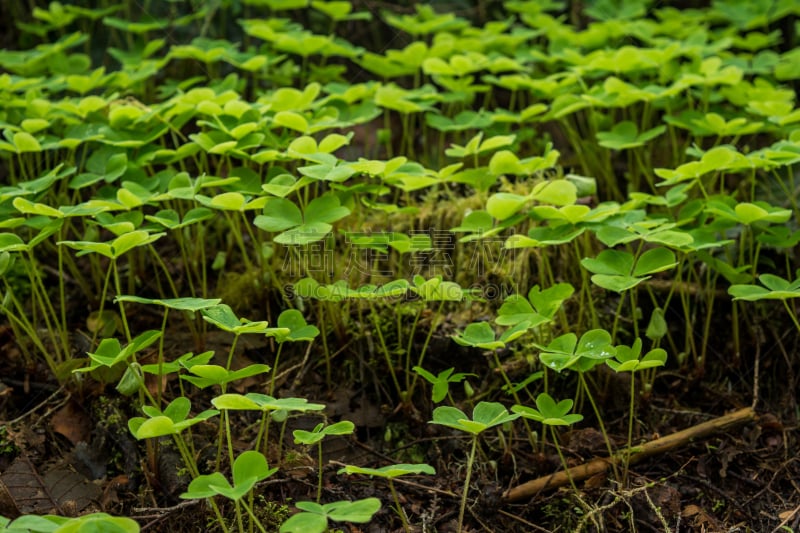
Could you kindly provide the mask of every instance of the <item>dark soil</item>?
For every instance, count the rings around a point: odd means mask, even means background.
[[[471,486],[465,531],[788,531],[800,528],[800,469],[797,397],[800,341],[791,329],[780,329],[778,320],[746,327],[738,357],[727,333],[726,316],[720,312],[716,336],[703,369],[689,362],[680,368],[672,356],[668,367],[659,373],[651,393],[638,395],[634,442],[641,442],[667,435],[754,403],[758,417],[752,423],[700,440],[632,466],[625,486],[611,473],[549,491],[513,505],[502,498],[506,489],[562,469],[550,436],[539,432],[535,450],[518,420],[511,434],[484,433]],[[148,462],[145,444],[134,440],[127,428],[127,417],[136,416],[129,399],[89,378],[60,385],[38,364],[26,364],[9,329],[0,330],[0,473],[0,514],[12,517],[20,513],[80,514],[94,510],[135,517],[146,531],[213,531],[213,515],[203,502],[179,499],[188,481],[178,455],[167,440],[159,443],[154,465]],[[419,388],[411,405],[402,405],[388,393],[392,386],[367,336],[339,339],[330,335],[334,374],[329,387],[321,358],[304,361],[305,348],[282,354],[281,369],[297,368],[279,384],[277,396],[298,396],[328,404],[328,420],[350,419],[357,425],[357,435],[325,441],[323,502],[378,496],[384,505],[369,526],[341,526],[344,531],[402,531],[386,481],[336,473],[345,464],[375,467],[402,462],[434,465],[437,475],[400,478],[394,483],[414,531],[455,531],[469,440],[441,426],[427,425],[432,407],[427,388]],[[313,427],[322,418],[304,416],[289,419],[280,451],[276,444],[270,452],[271,467],[281,463],[279,472],[258,486],[259,512],[275,531],[291,510],[281,505],[316,498],[316,451],[292,444],[291,429]],[[473,398],[513,403],[500,390],[503,383],[486,354],[457,347],[443,332],[461,326],[453,313],[434,336],[426,365],[433,372],[456,365],[458,371],[475,373]],[[623,446],[627,435],[628,383],[607,372],[594,373],[597,401],[613,443]],[[574,466],[608,453],[589,405],[582,405],[585,421],[558,435],[567,463]],[[273,346],[243,337],[236,364],[273,361]],[[193,432],[201,467],[214,459],[215,419]],[[240,414],[231,418],[239,452],[252,447],[257,419]],[[182,354],[192,345],[180,320],[169,323],[167,353]],[[522,381],[531,370],[518,353],[501,356],[513,380]],[[237,392],[268,392],[263,380],[248,379],[234,387]],[[136,332],[152,327],[158,318],[142,311],[130,326]],[[211,333],[204,348],[226,353],[229,338]],[[188,388],[194,406],[207,406],[212,393]],[[576,384],[565,376],[551,382],[573,395]],[[179,394],[176,381],[165,383],[168,398]],[[455,398],[467,412],[472,408],[462,394]],[[28,488],[46,486],[45,495]]]

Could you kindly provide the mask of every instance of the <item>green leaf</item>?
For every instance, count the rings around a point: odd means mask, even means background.
[[[512,216],[522,208],[528,200],[527,197],[511,193],[500,192],[492,195],[488,200],[486,204],[486,211],[493,217],[498,220],[504,220]]]
[[[453,374],[454,368],[450,368],[441,372],[436,376],[419,366],[414,366],[413,370],[433,385],[432,394],[432,401],[437,404],[444,399],[449,391],[449,384],[461,382],[468,376],[475,376],[475,374],[467,374],[461,373]]]
[[[206,202],[204,202],[206,206],[216,209],[231,211],[243,211],[247,202],[247,201],[244,195],[238,192],[227,192],[216,195]],[[198,195],[198,199],[199,201],[202,195]]]
[[[234,486],[249,485],[250,489],[257,482],[267,478],[278,469],[270,470],[265,457],[261,452],[250,450],[242,453],[235,459],[232,471]]]
[[[570,180],[563,179],[542,182],[536,185],[531,192],[531,197],[541,203],[546,203],[560,206],[564,206],[574,204],[577,199],[577,188]]]
[[[355,429],[355,425],[349,421],[342,421],[326,426],[322,423],[317,424],[312,431],[298,430],[293,431],[295,443],[310,445],[318,442],[328,435],[348,435],[353,433]]]
[[[541,291],[538,285],[534,285],[530,290],[528,294],[528,298],[538,312],[545,316],[552,318],[561,306],[563,302],[571,297],[574,292],[574,287],[568,283],[557,283]]]
[[[359,523],[365,523],[370,521],[375,513],[380,509],[381,503],[377,498],[368,498],[352,502],[346,501],[340,501],[322,505],[312,502],[297,502],[296,507],[302,511],[288,519],[280,528],[280,533],[323,533],[327,528],[328,519],[336,521]]]
[[[551,318],[538,313],[523,295],[510,295],[503,303],[497,312],[497,316],[495,321],[498,325],[509,326],[513,326],[526,321],[530,323],[530,327],[535,327],[544,323],[549,322]]]
[[[583,416],[579,414],[568,414],[573,405],[573,400],[569,399],[564,399],[557,403],[548,393],[540,393],[536,400],[537,409],[521,405],[512,406],[512,411],[526,418],[534,420],[546,425],[557,426],[571,425],[582,420]]]
[[[491,427],[509,422],[519,417],[519,414],[509,414],[505,407],[501,404],[494,402],[479,402],[475,407],[473,411],[473,420],[471,420],[460,410],[456,408],[447,406],[437,407],[433,413],[433,419],[430,423],[442,425],[449,427],[475,435],[479,434]]]
[[[350,474],[361,474],[384,478],[391,479],[405,475],[416,475],[423,474],[436,475],[435,469],[429,465],[425,464],[394,464],[379,468],[371,468],[348,465],[338,471],[339,474],[343,473]]]
[[[183,499],[196,499],[209,498],[219,494],[215,487],[226,487],[230,488],[230,484],[223,474],[219,472],[213,472],[212,474],[202,475],[191,481],[186,491],[179,496]]]
[[[280,533],[323,533],[327,530],[328,520],[321,510],[319,514],[307,512],[301,512],[292,516],[281,525],[280,529]],[[298,502],[298,506],[301,503],[307,502]]]
[[[578,340],[577,336],[573,333],[569,333],[559,336],[546,346],[538,346],[541,351],[539,355],[541,361],[548,367],[559,372],[565,369],[576,367],[582,361],[590,367],[615,355],[615,349],[611,342],[611,335],[605,330],[596,329],[588,331]]]
[[[652,274],[674,267],[677,263],[673,251],[662,248],[655,248],[645,252],[639,257],[634,266],[634,256],[628,252],[624,252],[617,250],[604,250],[595,258],[585,258],[580,262],[586,269],[595,274],[591,279],[597,285],[603,288],[617,292],[623,292],[634,287],[646,279]]]
[[[373,516],[380,508],[381,504],[379,499],[375,498],[367,498],[351,502],[335,502],[324,505],[323,508],[331,520],[344,522],[363,523],[369,522]],[[414,467],[420,465],[410,465]],[[430,472],[421,472],[425,474]]]
[[[662,308],[658,307],[653,310],[645,334],[648,338],[654,341],[661,339],[667,334],[668,330],[667,324],[664,316],[664,312]]]
[[[131,295],[120,295],[115,298],[115,302],[121,301],[124,302],[133,302],[148,305],[156,305],[171,309],[195,312],[215,306],[221,303],[221,299],[209,299],[186,297],[182,298],[160,299],[152,299]]]
[[[262,215],[255,217],[254,224],[262,230],[270,232],[279,232],[303,224],[303,217],[301,211],[293,202],[283,198],[275,198],[268,201],[264,208],[264,211]]]
[[[738,284],[732,285],[728,291],[736,300],[756,301],[765,299],[770,300],[784,300],[800,297],[800,271],[797,272],[798,278],[792,282],[778,276],[771,274],[761,274],[758,279],[765,286]]]
[[[219,385],[226,384],[241,379],[268,372],[270,367],[264,364],[251,364],[246,367],[236,371],[228,370],[218,365],[198,364],[187,368],[194,376],[180,375],[181,379],[188,381],[199,388],[204,388],[213,385]]]
[[[269,336],[277,336],[289,334],[289,330],[285,328],[269,328],[267,321],[252,321],[242,318],[238,318],[230,307],[226,304],[220,304],[222,303],[201,309],[203,319],[225,331],[233,333],[237,335],[246,334],[263,334]]]
[[[633,255],[629,253],[616,250],[604,250],[595,258],[585,258],[581,260],[581,264],[591,272],[596,274],[615,275],[627,276],[631,273],[634,263]]]
[[[39,533],[101,533],[139,533],[140,529],[138,522],[126,517],[116,517],[103,513],[98,512],[72,518],[52,515],[23,515],[7,525],[2,524],[4,519],[0,516],[0,530],[12,533],[34,532]]]
[[[490,173],[496,176],[505,174],[516,175],[522,175],[526,174],[526,170],[517,157],[510,151],[504,150],[495,153],[492,157],[489,164],[489,169]]]
[[[645,252],[637,259],[635,267],[633,271],[633,276],[643,276],[667,270],[677,265],[677,261],[673,252],[665,248],[655,248]]]
[[[28,247],[20,237],[13,233],[9,233],[0,233],[0,251],[6,252],[25,251]]]
[[[42,151],[42,147],[38,140],[32,134],[22,131],[18,131],[13,136],[13,143],[16,149],[17,153],[33,153]]]
[[[212,403],[217,409],[273,411],[279,410],[304,412],[309,411],[318,411],[325,408],[324,404],[309,403],[307,399],[301,398],[283,398],[277,399],[267,395],[256,393],[248,393],[244,395],[233,393],[228,393],[216,397],[212,399]]]
[[[616,353],[613,359],[606,360],[606,364],[616,372],[633,372],[662,366],[666,363],[667,355],[665,350],[658,348],[651,350],[640,359],[642,347],[642,342],[638,337],[631,347],[622,345],[616,347]]]
[[[286,245],[296,245],[301,246],[322,240],[332,229],[332,225],[322,222],[317,222],[313,223],[306,223],[286,231],[275,237],[274,241]]]
[[[306,209],[305,216],[305,220],[306,224],[326,223],[330,224],[343,218],[350,213],[349,209],[341,205],[339,198],[331,194],[327,194],[316,198],[309,203]]]
[[[469,324],[461,334],[452,336],[454,341],[463,346],[470,346],[480,348],[487,350],[493,350],[504,347],[506,343],[496,340],[495,334],[490,325],[486,322],[475,323]]]
[[[630,121],[624,121],[616,124],[611,131],[598,132],[597,137],[600,145],[615,150],[623,150],[642,146],[648,141],[660,135],[666,131],[666,126],[661,125],[640,134],[635,123]]]
[[[129,420],[128,425],[132,434],[138,439],[152,438],[177,434],[189,427],[217,415],[219,411],[213,410],[207,410],[200,413],[190,420],[185,418],[188,414],[188,410],[183,402],[176,403],[174,400],[167,408],[163,415],[157,408],[143,406],[143,410],[151,418],[134,417]],[[179,399],[189,400],[181,396]]]
[[[301,115],[295,112],[289,111],[280,111],[274,116],[273,121],[280,126],[295,130],[301,133],[306,133],[309,129],[308,121]]]
[[[111,242],[112,257],[116,259],[120,257],[133,248],[150,244],[161,238],[166,233],[161,233],[151,234],[143,230],[137,230],[119,236]]]
[[[320,333],[318,328],[312,325],[308,325],[301,312],[295,309],[286,309],[279,315],[277,323],[278,327],[289,330],[287,335],[277,337],[278,342],[291,341],[291,342],[304,341],[311,341]]]
[[[20,213],[25,214],[39,215],[54,218],[63,218],[65,215],[59,210],[40,203],[35,203],[21,197],[16,197],[12,202],[12,204]]]
[[[214,356],[214,351],[207,351],[196,355],[192,352],[189,352],[172,361],[164,362],[160,364],[156,363],[141,366],[143,372],[163,376],[173,373],[177,373],[182,369],[189,369],[197,365],[203,365],[208,363]]]

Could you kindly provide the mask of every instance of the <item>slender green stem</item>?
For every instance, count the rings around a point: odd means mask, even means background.
[[[229,533],[230,530],[227,526],[219,508],[213,498],[207,498],[207,500],[211,506],[223,531],[223,533]]]
[[[388,484],[396,507],[396,510],[401,519],[405,533],[411,532],[408,520],[400,504],[399,496],[398,495],[392,479],[387,477]],[[461,529],[459,527],[459,532]]]
[[[57,246],[59,281],[59,298],[62,342],[64,342],[64,347],[66,348],[65,355],[69,355],[68,344],[66,339],[67,333],[66,304],[65,278],[64,273],[64,257],[63,246]],[[63,240],[62,232],[62,228],[60,228],[58,238],[59,241]]]
[[[65,334],[58,331],[59,319],[45,288],[40,275],[36,266],[36,262],[32,249],[28,249],[29,260],[28,273],[31,286],[31,291],[33,299],[37,304],[34,309],[39,308],[52,344],[52,350],[56,353],[55,361],[59,362],[63,362],[69,352]]]
[[[327,338],[327,329],[325,321],[325,306],[324,302],[320,302],[319,306],[320,322],[320,328],[325,358],[326,368],[326,384],[330,390],[332,383],[332,371],[330,353]]]
[[[259,431],[255,442],[254,449],[258,451],[261,445],[261,440],[264,435],[267,422],[268,412],[263,410],[259,429]],[[266,444],[265,442],[264,450],[264,454],[266,457]]]
[[[282,452],[283,442],[288,421],[288,416],[286,416],[283,421],[281,425],[281,429],[279,435],[278,443],[278,447],[277,466],[280,467],[282,459]]]
[[[321,499],[323,483],[323,456],[322,443],[321,439],[318,443],[318,480],[317,495],[316,502],[320,503]]]
[[[49,352],[44,346],[41,340],[37,334],[35,328],[28,318],[25,310],[6,281],[5,282],[6,293],[0,300],[4,302],[7,298],[12,303],[15,311],[13,312],[5,306],[3,310],[9,320],[17,338],[27,337],[44,357],[48,366],[55,375],[56,371],[56,364]],[[27,362],[32,360],[26,343],[18,343]],[[21,328],[25,335],[22,335],[17,332],[17,328]]]
[[[467,470],[466,475],[459,512],[457,532],[463,531],[463,522],[468,494],[474,459],[477,447],[478,435],[473,435],[472,445],[467,465]]]
[[[180,455],[181,455],[192,478],[196,478],[199,474],[198,468],[193,456],[190,452],[180,433],[173,435],[175,443]]]
[[[254,513],[251,506],[247,504],[243,499],[241,504],[250,516],[251,520],[251,525],[254,524],[258,528],[261,533],[267,533],[261,522]],[[252,496],[252,490],[251,493]]]
[[[415,332],[418,322],[424,309],[424,306],[422,306],[416,315],[412,324],[406,349],[406,359],[405,363],[406,373],[406,391],[410,388],[410,381],[411,376],[409,376],[411,351],[412,351]]]
[[[384,338],[383,336],[382,329],[379,324],[376,310],[372,301],[369,301],[370,309],[371,310],[370,315],[375,325],[375,332],[377,333],[390,375],[397,391],[398,395],[402,396],[402,388],[396,375],[393,362]]]
[[[278,371],[279,361],[282,349],[284,344],[282,341],[279,345],[276,355],[272,371],[271,381],[270,382],[269,395],[272,396],[274,395],[275,383],[275,379]]]
[[[578,493],[578,489],[572,477],[568,464],[561,448],[558,442],[558,437],[554,426],[549,426],[553,443],[565,472],[572,487],[575,492]]]
[[[240,336],[241,335],[236,332],[230,348],[226,364],[226,370],[230,371],[231,366],[233,357],[235,350],[236,345]],[[221,386],[223,394],[226,390],[226,384],[223,383]]]
[[[124,307],[124,303],[120,300],[118,302],[120,310],[120,317],[126,339],[130,343],[132,339]],[[116,259],[111,258],[116,295],[121,295],[122,293],[118,265]]]
[[[245,530],[244,527],[240,504],[240,503],[237,499],[234,504],[236,516],[238,528],[240,533],[244,533]]]
[[[499,371],[508,389],[508,391],[512,396],[516,404],[523,404],[517,390],[514,387],[503,367],[500,361],[496,349],[492,353],[496,367]],[[526,429],[526,434],[532,449],[536,449],[536,443],[533,436],[533,431],[530,426],[528,419],[522,417],[522,421]],[[449,391],[448,389],[448,397],[450,400],[451,404],[455,405]]]
[[[782,301],[783,304],[790,316],[798,332],[800,333],[800,322],[797,317],[796,313],[793,310],[789,304],[787,299],[783,298]]]
[[[631,314],[633,322],[634,338],[639,338],[639,330],[637,310],[636,292],[636,288],[629,289],[631,310]]]
[[[579,380],[587,398],[591,405],[596,417],[610,457],[614,455],[610,440],[602,417],[587,383],[583,372],[578,373]],[[619,479],[619,473],[617,470],[616,464],[612,462],[612,467],[616,478]]]
[[[159,340],[158,353],[158,364],[157,387],[157,396],[156,398],[157,402],[156,406],[160,408],[162,396],[162,379],[163,373],[164,351],[164,340],[169,308],[165,307],[163,319],[162,318],[161,335]]]
[[[228,448],[228,454],[231,467],[233,466],[234,462],[234,451],[232,441],[232,436],[230,426],[230,419],[228,410],[222,410],[223,417],[225,430],[225,434]]]
[[[632,442],[633,428],[633,422],[635,414],[635,372],[631,372],[630,392],[629,403],[629,420],[628,427],[627,442],[622,480],[623,486],[627,485],[628,476]]]
[[[441,315],[441,312],[445,301],[442,299],[436,313],[433,318],[427,335],[421,350],[416,366],[422,367],[425,355],[434,331],[438,325],[438,320]],[[410,399],[412,395],[419,378],[419,375],[411,372],[411,369],[407,367],[406,372],[407,375],[412,375],[412,379],[407,394],[408,399]],[[407,365],[409,364],[410,352],[407,358]]]

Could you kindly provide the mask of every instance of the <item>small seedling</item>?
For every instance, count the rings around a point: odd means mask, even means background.
[[[441,372],[435,376],[431,373],[419,366],[414,366],[413,370],[433,385],[432,390],[432,402],[439,403],[446,397],[450,397],[449,387],[449,383],[459,383],[465,380],[466,376],[476,376],[475,374],[463,373],[459,373],[453,374],[454,368],[450,368]],[[451,396],[450,401],[454,403]]]
[[[518,405],[512,406],[511,410],[525,418],[533,420],[549,426],[562,426],[571,425],[583,420],[583,416],[579,414],[568,414],[573,405],[573,399],[565,399],[556,403],[554,399],[547,393],[541,393],[536,399],[537,409],[522,405]]]
[[[153,406],[142,406],[142,410],[149,418],[133,417],[129,419],[128,424],[129,429],[136,439],[147,439],[165,436],[172,436],[178,450],[185,464],[193,476],[198,476],[198,470],[194,455],[190,451],[180,433],[184,430],[219,414],[218,410],[206,410],[198,414],[193,418],[188,418],[191,407],[191,403],[188,398],[181,396],[172,401],[163,411]]]
[[[337,522],[365,523],[370,521],[375,514],[380,510],[381,504],[377,498],[367,498],[362,500],[352,501],[339,501],[323,505],[313,502],[299,502],[295,505],[301,512],[289,518],[280,528],[280,533],[324,533],[327,529],[329,520]]]
[[[612,343],[611,335],[605,330],[595,329],[584,333],[580,339],[573,333],[569,333],[559,336],[546,346],[535,345],[541,350],[539,357],[545,366],[558,372],[575,366],[581,372],[587,370],[606,359],[613,357],[616,350]]]
[[[91,372],[100,379],[108,381],[116,379],[124,369],[124,373],[118,384],[118,390],[124,394],[130,395],[138,391],[143,383],[140,368],[134,357],[136,353],[151,345],[163,335],[159,330],[150,330],[139,335],[123,348],[116,338],[104,339],[93,353],[88,353],[90,360],[90,366],[74,370],[75,373]]]
[[[318,444],[318,479],[317,502],[318,504],[321,498],[323,475],[322,440],[327,436],[332,435],[345,435],[352,434],[355,429],[355,425],[349,421],[341,421],[327,426],[323,423],[319,423],[312,431],[298,430],[293,431],[295,443],[309,445]]]
[[[469,324],[462,333],[452,337],[455,342],[463,346],[468,346],[480,348],[486,350],[496,350],[505,347],[507,342],[511,342],[526,333],[531,326],[530,321],[523,321],[516,324],[511,328],[505,331],[497,338],[491,326],[485,322],[481,322]]]
[[[248,393],[244,395],[232,393],[228,393],[213,398],[212,403],[216,408],[226,412],[232,410],[261,411],[262,415],[259,433],[255,445],[256,450],[261,446],[262,436],[264,452],[267,453],[269,420],[270,415],[284,422],[284,429],[288,413],[292,411],[300,412],[319,411],[325,408],[325,404],[310,403],[305,398],[283,398],[277,399],[268,395],[257,393]],[[226,415],[226,433],[229,445],[231,441],[230,431],[227,425],[228,418]],[[219,446],[221,450],[221,436]]]
[[[376,469],[349,465],[341,469],[338,473],[355,474],[360,474],[384,478],[387,480],[395,504],[396,510],[402,521],[405,532],[410,532],[410,527],[405,513],[400,505],[400,501],[393,482],[394,478],[406,475],[416,475],[423,474],[436,475],[435,469],[429,465],[425,464],[396,464]]]
[[[467,464],[467,469],[458,520],[458,531],[462,530],[464,516],[471,475],[477,446],[478,436],[486,429],[512,421],[519,417],[519,413],[510,414],[503,405],[495,402],[480,402],[474,407],[472,420],[460,410],[454,407],[442,406],[435,409],[433,413],[433,419],[430,423],[446,426],[472,435],[472,444]]]
[[[616,372],[631,372],[629,400],[629,419],[625,463],[625,468],[623,474],[623,483],[627,482],[628,468],[632,444],[633,424],[635,413],[635,373],[639,371],[663,366],[666,362],[667,354],[664,349],[656,348],[641,356],[642,348],[642,340],[638,337],[631,347],[623,345],[616,347],[616,352],[613,359],[606,360],[607,365]]]
[[[280,314],[277,321],[278,328],[281,330],[288,330],[288,334],[277,334],[276,340],[279,344],[278,350],[276,354],[270,382],[269,393],[270,395],[274,394],[275,383],[281,351],[285,342],[313,341],[320,333],[319,329],[315,326],[308,324],[300,311],[293,309],[287,309]]]
[[[572,408],[574,403],[572,399],[565,399],[557,402],[548,394],[543,392],[538,395],[536,399],[536,409],[528,406],[520,405],[515,405],[510,409],[524,418],[539,422],[546,426],[550,429],[555,447],[564,468],[568,471],[568,465],[559,444],[557,435],[555,431],[555,426],[568,426],[574,424],[583,420],[583,416],[577,413],[569,414],[569,412]]]
[[[797,329],[800,333],[800,323],[795,312],[787,301],[794,298],[800,298],[800,269],[796,273],[797,279],[791,282],[778,276],[771,274],[763,274],[759,276],[759,280],[763,286],[751,284],[747,285],[743,284],[732,285],[728,291],[734,298],[734,300],[756,301],[765,300],[780,300],[783,304]]]
[[[244,533],[245,529],[241,514],[240,505],[245,508],[254,524],[260,524],[250,505],[243,501],[244,496],[251,492],[256,483],[265,479],[276,472],[277,468],[269,468],[265,457],[259,452],[250,450],[242,453],[233,462],[232,471],[233,485],[219,472],[198,476],[191,481],[186,492],[179,496],[184,499],[214,498],[217,494],[234,501],[236,510],[237,522],[240,532]]]
[[[100,531],[111,533],[138,533],[140,529],[139,524],[132,519],[125,517],[116,517],[103,513],[92,513],[77,517],[68,517],[53,515],[24,515],[12,521],[0,516],[0,530],[10,533],[53,533],[57,531],[67,532]]]

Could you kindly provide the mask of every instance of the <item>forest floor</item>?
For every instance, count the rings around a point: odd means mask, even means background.
[[[765,323],[758,335],[747,335],[747,349],[736,357],[724,323],[729,318],[720,313],[719,344],[710,348],[704,373],[678,368],[674,363],[658,374],[651,394],[638,397],[635,444],[664,437],[754,404],[755,416],[725,430],[660,453],[631,466],[626,485],[612,469],[565,487],[547,489],[515,502],[508,501],[505,491],[562,469],[562,462],[548,437],[534,442],[520,431],[503,440],[488,431],[482,440],[471,486],[465,531],[797,531],[800,526],[800,434],[798,430],[798,338]],[[144,446],[132,437],[125,421],[134,414],[129,401],[110,387],[88,380],[60,385],[40,367],[25,365],[16,340],[7,329],[0,331],[0,473],[0,514],[57,512],[69,514],[98,510],[135,517],[146,531],[204,531],[214,518],[200,500],[180,500],[188,479],[180,472],[180,458],[167,441],[160,443],[154,464],[148,465]],[[297,396],[327,404],[328,420],[347,419],[356,424],[356,434],[324,441],[323,502],[377,496],[385,504],[371,524],[360,529],[344,526],[343,531],[401,531],[386,480],[336,474],[343,464],[376,467],[399,462],[424,462],[436,467],[437,475],[397,479],[396,490],[414,531],[455,531],[469,440],[444,427],[427,424],[429,403],[422,393],[413,407],[390,404],[367,341],[355,339],[340,339],[331,384],[327,384],[323,366],[307,359],[305,349],[285,355],[282,368],[293,369],[278,385],[276,396]],[[322,419],[307,415],[289,418],[286,427],[277,426],[284,443],[271,450],[271,465],[281,464],[280,473],[259,485],[260,513],[276,527],[289,515],[284,504],[316,497],[317,477],[315,451],[292,443],[292,429],[311,429]],[[431,342],[429,365],[433,371],[459,360],[460,369],[477,374],[476,398],[500,389],[500,377],[491,371],[486,353],[460,347],[437,333]],[[613,444],[624,447],[627,430],[628,383],[616,382],[615,374],[597,374],[597,401]],[[572,467],[608,455],[596,422],[588,418],[581,426],[559,436],[566,462]],[[270,343],[241,338],[235,364],[273,363]],[[240,451],[251,447],[257,419],[243,415],[232,418]],[[213,459],[214,430],[201,424],[193,436],[200,458]],[[176,319],[167,332],[167,350],[182,350],[191,342]],[[264,392],[264,382],[251,377],[235,385],[235,392]],[[227,350],[225,336],[207,335],[205,349]],[[158,317],[142,314],[136,331],[151,327]],[[439,329],[461,326],[452,314]],[[196,404],[208,392],[198,391],[191,401]],[[168,382],[164,390],[177,390],[177,383]]]

